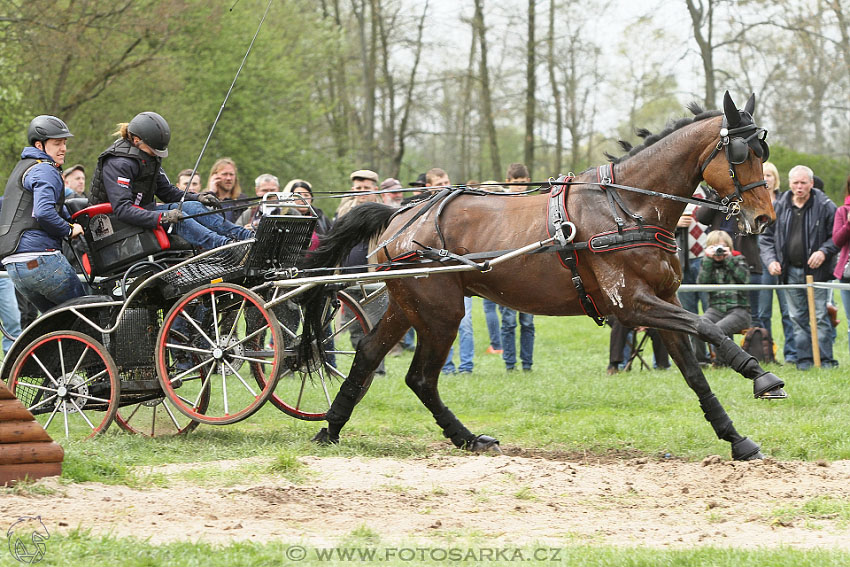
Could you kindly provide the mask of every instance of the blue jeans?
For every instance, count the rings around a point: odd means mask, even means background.
[[[20,336],[21,331],[21,318],[15,294],[15,290],[13,282],[4,274],[0,279],[0,322],[6,332],[14,337]],[[4,353],[8,351],[12,344],[12,341],[8,339],[4,335],[2,339],[2,348]]]
[[[692,313],[699,315],[701,303],[703,314],[709,307],[708,292],[679,292],[678,297],[683,308]],[[697,277],[699,273],[701,262],[701,258],[692,258],[683,269],[682,284],[693,284],[697,283]],[[699,362],[710,362],[710,359],[705,342],[696,337],[692,336],[691,342]]]
[[[472,372],[474,364],[473,360],[474,356],[474,346],[472,320],[472,297],[464,297],[464,307],[465,313],[460,323],[458,335],[460,344],[460,365],[456,368],[460,372]],[[442,369],[442,372],[449,373],[455,373],[455,366],[453,360],[453,347],[452,345],[447,360]]]
[[[517,325],[517,312],[504,306],[499,306],[502,320],[501,337],[503,352],[503,359],[508,369],[513,369],[516,364],[515,330]],[[523,313],[519,313],[520,335],[520,358],[524,370],[530,370],[533,362],[533,352],[535,332],[533,321],[533,315]]]
[[[784,341],[783,352],[783,357],[786,363],[796,363],[797,357],[796,348],[794,342],[794,327],[789,314],[786,290],[776,290],[776,295],[779,305],[781,315]],[[763,322],[763,327],[769,331],[773,337],[774,335],[772,330],[773,290],[760,290],[758,318]],[[770,275],[764,266],[764,271],[761,279],[761,283],[774,285],[779,283],[778,277]]]
[[[252,231],[228,221],[223,218],[221,214],[209,214],[193,219],[185,219],[176,224],[174,232],[193,245],[209,250],[226,244],[232,240],[243,240],[253,237]],[[196,201],[184,201],[182,210],[188,216],[208,212],[205,206]],[[161,211],[177,208],[179,203],[170,203],[166,204],[158,204],[155,209]]]
[[[501,332],[499,318],[496,310],[497,304],[494,302],[485,298],[483,301],[483,308],[490,341],[490,345],[493,350],[502,350],[501,343]]]
[[[29,262],[13,262],[6,265],[9,276],[17,290],[42,313],[66,301],[87,294],[86,287],[80,281],[74,270],[66,258],[60,254],[52,254],[37,257],[35,267],[28,267]]]
[[[805,289],[786,289],[791,318],[794,325],[794,340],[797,353],[797,368],[802,369],[808,369],[813,364],[812,339],[809,321],[809,314],[807,294]],[[830,293],[829,289],[815,288],[814,293],[815,315],[817,328],[821,362],[822,366],[827,367],[838,366],[833,357],[832,342],[830,332],[831,323],[826,308]],[[805,269],[789,266],[787,270],[787,283],[792,284],[805,283]]]

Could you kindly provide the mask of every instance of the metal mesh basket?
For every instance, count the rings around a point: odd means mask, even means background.
[[[228,248],[215,253],[196,262],[192,262],[162,277],[166,285],[167,296],[179,296],[197,287],[216,281],[232,281],[244,277],[246,268],[247,259],[251,249],[251,244],[246,243],[241,245]]]
[[[247,264],[249,269],[261,271],[295,266],[303,253],[308,247],[318,219],[314,216],[277,215],[267,215],[262,217],[256,232],[255,242],[249,255]]]

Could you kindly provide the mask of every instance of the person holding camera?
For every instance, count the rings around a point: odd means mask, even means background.
[[[734,249],[731,237],[725,230],[710,231],[706,239],[706,249],[697,280],[698,284],[748,284],[750,276],[747,261],[743,255]],[[730,337],[734,334],[750,327],[752,322],[747,290],[722,290],[709,292],[709,307],[702,317],[717,325],[723,333]]]

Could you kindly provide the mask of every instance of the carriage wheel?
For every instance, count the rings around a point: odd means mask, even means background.
[[[267,376],[276,377],[280,363],[280,355],[273,349],[254,349],[257,337],[270,336],[275,344],[281,344],[276,317],[263,307],[264,300],[248,289],[233,284],[211,284],[191,291],[178,301],[166,316],[158,337],[155,356],[157,375],[166,398],[183,414],[200,423],[224,425],[240,421],[255,413],[270,396],[274,388],[274,379],[258,387],[248,376],[250,366],[259,365]],[[205,408],[201,407],[204,396],[210,396]],[[182,365],[189,356],[193,362]]]
[[[200,423],[180,412],[164,394],[160,397],[119,408],[114,420],[120,428],[128,432],[148,437],[156,437],[187,434],[195,429]],[[204,394],[199,401],[198,406],[194,408],[194,412],[203,413],[208,409],[210,398],[209,391],[205,390]]]
[[[372,325],[365,311],[357,301],[344,292],[338,292],[334,297],[327,300],[324,312],[324,345],[326,352],[326,359],[323,365],[309,372],[303,367],[293,367],[295,357],[287,356],[275,390],[269,401],[286,414],[299,419],[310,421],[323,420],[342,382],[347,376],[355,355],[354,341],[359,339],[371,330]],[[292,303],[285,303],[276,309],[281,326],[281,333],[288,347],[286,351],[291,355],[292,345],[300,339],[303,318],[299,305]],[[257,365],[251,365],[254,376],[260,385],[265,384],[266,376]],[[371,377],[363,390],[363,395],[371,382]],[[281,311],[289,309],[289,316]]]
[[[119,405],[120,381],[115,363],[103,345],[88,335],[74,331],[56,331],[43,336],[30,343],[21,353],[13,364],[8,384],[10,389],[54,438],[62,432],[66,438],[90,438],[105,431],[111,423]]]

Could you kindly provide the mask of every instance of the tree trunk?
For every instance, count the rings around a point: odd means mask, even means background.
[[[555,109],[555,129],[556,135],[554,169],[553,173],[558,176],[562,171],[563,145],[563,114],[559,81],[557,77],[554,51],[555,33],[555,0],[550,0],[549,9],[549,24],[547,42],[547,64],[552,91],[553,101]]]
[[[535,26],[535,0],[528,0],[527,66],[526,71],[527,88],[526,93],[525,124],[525,137],[524,160],[530,172],[534,170],[534,127],[535,123],[536,63]]]
[[[484,0],[475,0],[475,12],[473,24],[477,33],[480,51],[480,59],[479,63],[481,88],[482,108],[488,136],[493,179],[500,179],[504,174],[501,166],[495,121],[492,108],[492,100],[487,62],[486,28],[484,24],[483,5]]]
[[[704,102],[707,109],[717,108],[716,97],[716,83],[715,70],[713,62],[713,16],[714,0],[705,0],[705,6],[702,0],[696,0],[697,4],[692,0],[686,0],[687,7],[690,14],[693,26],[694,37],[699,49],[705,76],[705,97]],[[705,26],[705,35],[702,31]]]

